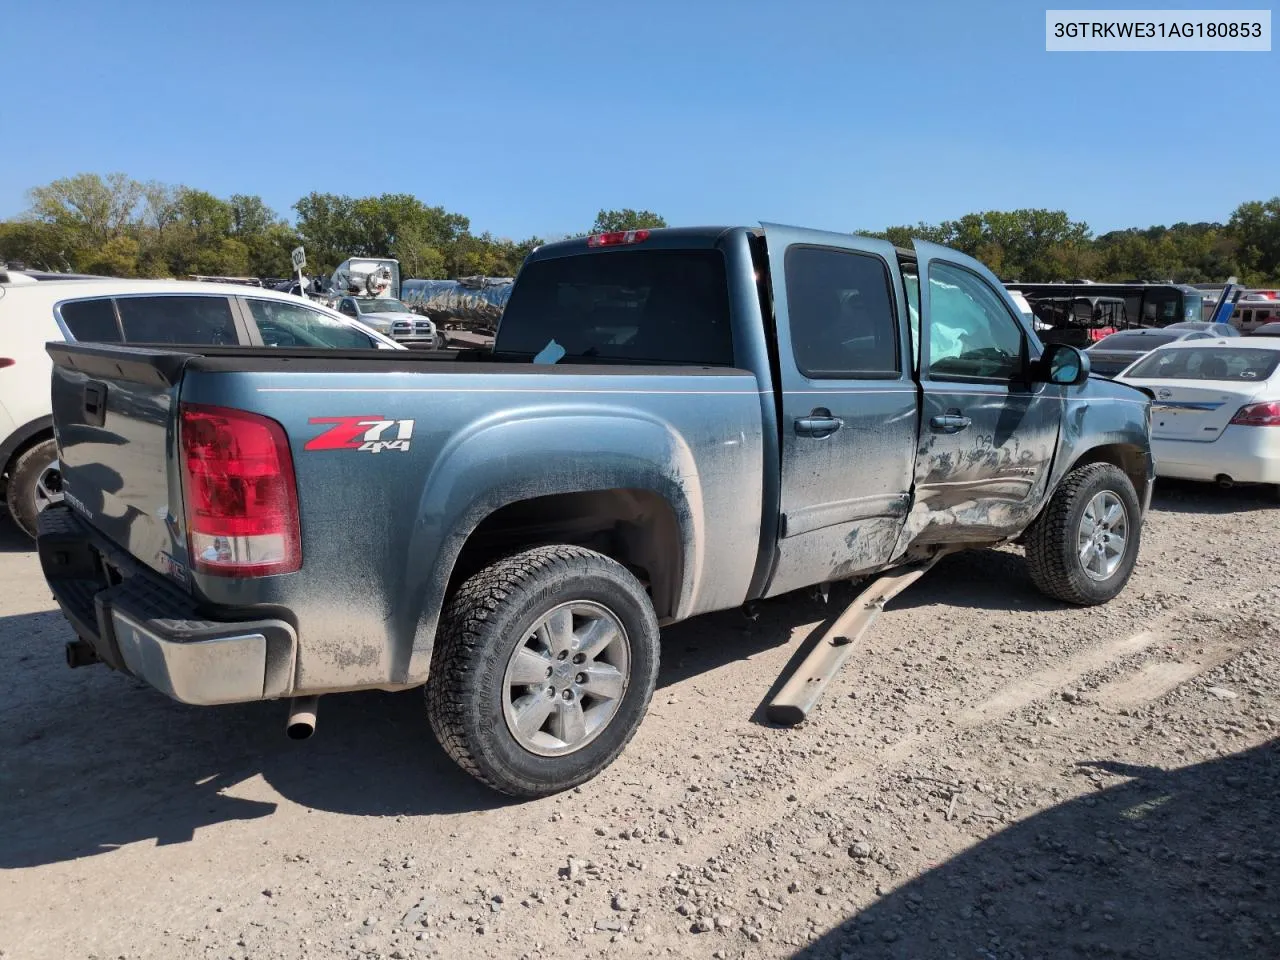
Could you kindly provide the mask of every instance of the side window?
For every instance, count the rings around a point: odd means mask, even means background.
[[[929,265],[930,303],[928,376],[937,379],[959,378],[1008,381],[1019,371],[1022,361],[1023,333],[998,294],[976,274],[944,262],[935,261]]]
[[[889,271],[880,258],[867,254],[826,248],[795,246],[787,251],[785,263],[788,311],[793,353],[798,369],[809,378],[895,377],[899,374],[898,342]]]
[[[239,341],[228,298],[219,296],[159,296],[119,297],[116,302],[125,339],[129,343],[222,345],[237,345]]]
[[[247,302],[265,345],[272,347],[367,349],[377,347],[372,338],[332,317],[299,305],[269,300],[249,299]]]
[[[61,306],[59,311],[64,323],[76,341],[87,342],[120,342],[121,338],[113,307],[110,299],[99,299],[66,303]]]

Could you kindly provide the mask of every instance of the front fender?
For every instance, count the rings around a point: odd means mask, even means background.
[[[466,540],[486,516],[509,504],[541,496],[615,489],[640,489],[659,494],[672,507],[679,526],[682,569],[678,613],[688,605],[702,574],[703,517],[701,482],[691,448],[669,423],[636,410],[556,405],[501,414],[481,420],[452,438],[437,457],[423,485],[404,563],[404,578],[394,593],[397,646],[394,657],[394,676],[408,684],[426,680],[434,639],[451,574]]]
[[[1077,464],[1095,459],[1109,459],[1110,451],[1130,451],[1137,461],[1130,472],[1143,476],[1145,483],[1134,482],[1144,513],[1149,505],[1155,474],[1150,438],[1150,398],[1136,389],[1110,381],[1092,379],[1079,388],[1065,391],[1060,444],[1047,488],[1051,496],[1068,472]],[[1104,449],[1108,456],[1098,456]]]

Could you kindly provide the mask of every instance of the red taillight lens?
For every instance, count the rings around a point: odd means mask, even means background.
[[[16,362],[14,359],[5,357],[0,357],[0,368],[4,368],[6,367],[13,366]]]
[[[587,237],[587,247],[595,247],[631,244],[642,242],[648,239],[651,231],[647,229],[636,229],[638,230],[618,231],[591,235]]]
[[[191,560],[197,571],[241,577],[293,572],[302,566],[297,498],[292,458],[284,428],[272,419],[243,411],[203,405],[182,404],[180,433],[184,494]]]
[[[1247,405],[1241,408],[1229,422],[1234,425],[1263,426],[1280,426],[1280,401],[1269,401]]]

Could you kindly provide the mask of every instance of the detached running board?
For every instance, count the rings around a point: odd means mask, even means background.
[[[765,713],[771,722],[788,726],[798,724],[807,718],[831,681],[888,602],[925,574],[947,551],[942,551],[922,564],[888,573],[878,578],[862,591],[826,632],[768,705]]]

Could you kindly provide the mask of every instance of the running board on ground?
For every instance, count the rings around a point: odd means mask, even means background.
[[[795,725],[805,720],[857,643],[874,622],[886,604],[927,572],[943,554],[939,553],[922,564],[888,573],[878,578],[862,591],[826,632],[768,705],[766,711],[769,720],[780,725]]]

